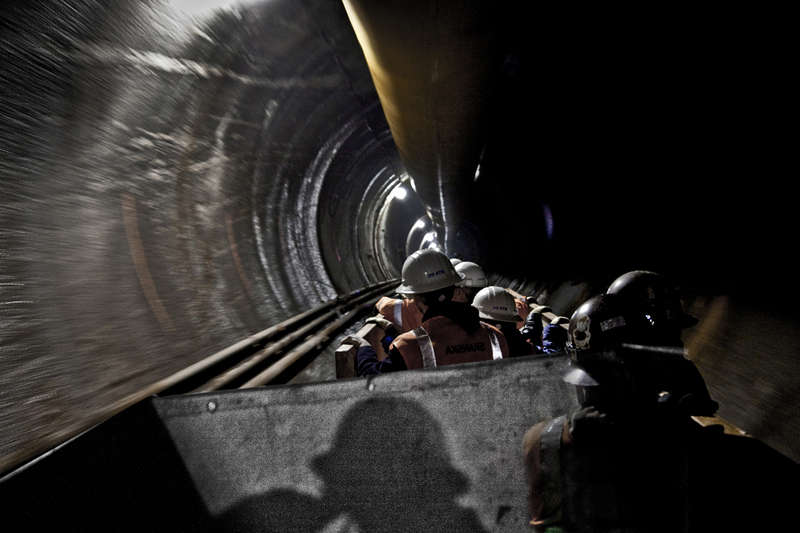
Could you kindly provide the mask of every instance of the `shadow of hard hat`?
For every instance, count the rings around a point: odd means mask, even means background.
[[[469,483],[467,477],[452,466],[445,438],[440,425],[420,403],[401,398],[373,398],[357,403],[347,411],[340,421],[330,450],[312,459],[311,467],[331,488],[343,492],[423,490],[452,497],[467,492]]]

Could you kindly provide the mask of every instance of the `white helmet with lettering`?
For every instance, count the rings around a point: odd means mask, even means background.
[[[402,283],[395,291],[399,293],[411,295],[428,293],[456,285],[461,280],[461,276],[457,273],[447,256],[441,252],[430,248],[423,250],[416,251],[407,258],[402,267]]]
[[[483,288],[488,286],[488,281],[486,275],[481,267],[474,262],[462,261],[455,266],[455,270],[464,277],[458,284],[458,286],[463,287]]]
[[[472,305],[478,309],[480,318],[492,320],[515,323],[519,318],[516,307],[514,297],[502,287],[494,286],[490,286],[482,289],[475,295]]]

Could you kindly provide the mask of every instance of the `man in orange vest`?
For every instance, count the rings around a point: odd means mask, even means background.
[[[407,258],[402,269],[402,283],[397,289],[398,294],[409,295],[422,314],[422,325],[398,336],[389,347],[387,357],[379,362],[375,350],[365,341],[356,337],[348,338],[350,342],[359,344],[357,355],[357,375],[377,374],[406,369],[429,368],[458,363],[493,360],[507,357],[509,353],[506,340],[499,330],[480,321],[477,310],[468,303],[452,301],[456,283],[462,280],[445,254],[432,249],[419,250]]]
[[[397,299],[386,297],[380,298],[375,306],[380,315],[366,319],[365,323],[374,323],[384,329],[386,335],[382,341],[386,351],[390,342],[400,334],[414,329],[422,325],[422,312],[414,300],[413,294],[406,297]],[[471,303],[474,296],[480,289],[487,286],[488,282],[485,274],[481,267],[475,263],[452,258],[449,260],[461,278],[456,284],[453,301]]]

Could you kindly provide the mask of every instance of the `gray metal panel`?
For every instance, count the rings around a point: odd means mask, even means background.
[[[322,383],[153,399],[155,406],[211,515],[217,517],[225,529],[266,530],[343,530],[358,524],[361,531],[460,530],[520,531],[526,529],[527,513],[525,477],[521,455],[521,440],[528,427],[542,419],[563,413],[576,406],[574,389],[560,380],[567,364],[564,358],[527,357],[496,362],[455,366]]]

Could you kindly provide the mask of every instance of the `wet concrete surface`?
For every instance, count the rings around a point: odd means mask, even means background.
[[[254,2],[186,12],[178,2],[102,3],[86,0],[65,4],[5,3],[0,11],[0,87],[2,91],[0,130],[0,457],[0,471],[19,461],[23,450],[57,444],[94,411],[255,332],[336,295],[396,274],[405,244],[375,238],[375,214],[404,171],[391,140],[361,52],[340,4],[321,0]],[[702,285],[710,270],[703,268],[692,309],[702,320],[695,333],[687,332],[687,342],[726,418],[798,460],[798,321],[766,303],[728,297],[724,285]],[[629,263],[606,264],[585,242],[565,253],[521,254],[515,259],[530,266],[525,294],[539,293],[538,274],[547,275],[555,309],[565,315],[601,284],[563,283],[597,268],[597,278]],[[535,201],[510,209],[503,203],[484,206],[485,218],[496,218],[490,252],[499,256],[516,246],[542,206]],[[654,237],[650,247],[642,244],[643,229],[629,238],[654,267],[672,268]],[[543,198],[553,198],[554,212],[568,203],[553,183],[568,176],[553,172],[542,181]],[[332,358],[327,353],[297,380],[332,379]],[[555,235],[584,236],[598,219],[556,225]],[[594,257],[577,272],[573,263],[560,281],[555,275],[567,257]],[[413,222],[422,213],[419,205],[396,208],[396,218]],[[709,255],[735,242],[732,236],[714,240]],[[496,194],[508,198],[511,173]],[[483,172],[492,177],[491,152]],[[508,262],[496,261],[494,267],[503,274]],[[705,205],[706,196],[690,205],[697,210]],[[676,271],[692,280],[689,266]],[[716,255],[715,264],[733,255]],[[518,280],[518,270],[505,277]]]

